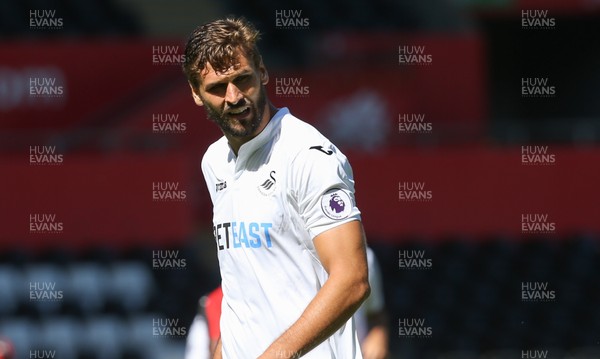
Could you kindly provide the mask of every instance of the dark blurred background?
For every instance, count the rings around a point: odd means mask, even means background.
[[[199,166],[202,154],[221,134],[194,103],[179,65],[188,34],[201,23],[231,14],[248,18],[263,32],[262,52],[271,77],[268,89],[272,102],[317,127],[349,156],[357,183],[357,198],[369,240],[381,263],[389,318],[391,358],[600,358],[600,193],[596,187],[600,180],[600,2],[591,0],[383,0],[309,1],[61,0],[0,1],[0,336],[11,340],[19,358],[56,358],[67,359],[182,358],[186,333],[196,311],[199,297],[220,284],[211,221],[211,206]]]

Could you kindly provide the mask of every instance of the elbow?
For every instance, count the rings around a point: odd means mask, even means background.
[[[368,298],[371,292],[370,283],[369,285],[368,279],[360,279],[355,285],[353,291],[355,295],[354,296],[356,301],[356,305],[359,306]]]

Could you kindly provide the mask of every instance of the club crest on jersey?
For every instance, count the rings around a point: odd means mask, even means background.
[[[321,207],[324,214],[328,217],[336,220],[343,219],[349,216],[352,209],[352,203],[350,197],[347,192],[341,189],[337,188],[333,188],[326,192],[321,198]]]
[[[266,196],[271,195],[274,191],[276,187],[276,181],[275,177],[276,171],[271,171],[268,178],[261,183],[258,187],[259,192],[262,194]]]

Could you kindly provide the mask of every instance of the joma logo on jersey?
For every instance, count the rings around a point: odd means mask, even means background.
[[[219,192],[226,189],[227,187],[227,182],[225,181],[221,181],[223,182],[216,183],[216,192]]]
[[[314,149],[319,151],[327,155],[332,155],[333,153],[333,151],[331,150],[326,150],[322,147],[324,146],[313,146],[308,149]]]
[[[249,248],[253,249],[260,248],[264,246],[268,248],[272,247],[271,237],[269,231],[273,226],[272,223],[260,222],[242,222],[229,222],[217,224],[213,228],[215,238],[219,250],[234,248]]]

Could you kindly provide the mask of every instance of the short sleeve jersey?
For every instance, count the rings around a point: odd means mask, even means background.
[[[322,232],[347,222],[360,219],[360,213],[355,203],[353,174],[346,157],[326,138],[313,127],[290,114],[287,108],[282,108],[273,117],[262,132],[240,147],[236,157],[224,136],[209,147],[202,160],[202,171],[208,187],[213,205],[213,226],[222,280],[223,297],[221,321],[221,337],[224,359],[256,358],[289,327],[297,320],[328,278],[312,240]],[[362,358],[353,320],[351,317],[338,331],[303,357],[310,359],[341,358],[348,359]],[[283,357],[294,353],[280,353]]]

